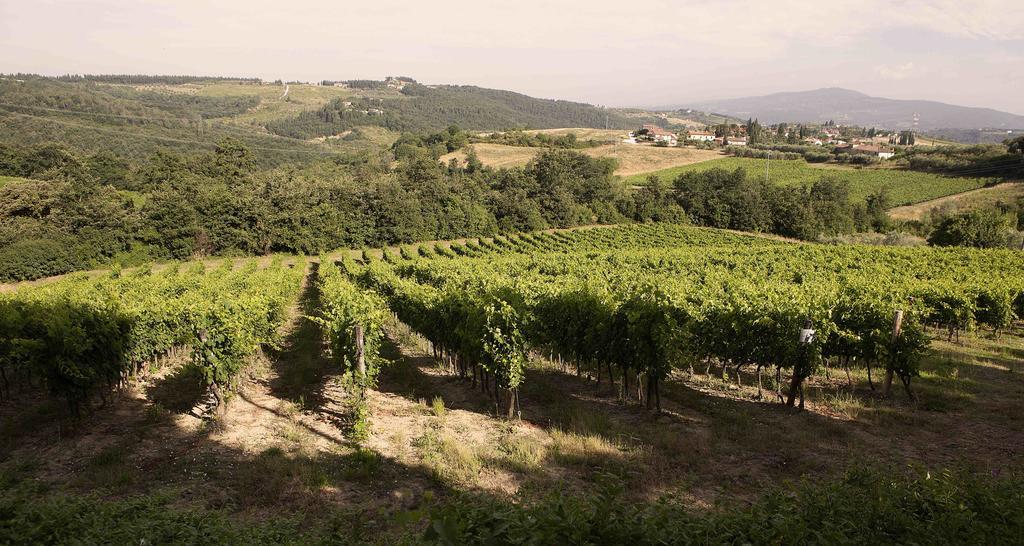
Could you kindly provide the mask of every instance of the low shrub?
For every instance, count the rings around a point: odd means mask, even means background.
[[[909,475],[874,469],[854,468],[837,481],[805,480],[789,487],[781,487],[746,508],[719,509],[708,514],[692,513],[671,497],[652,504],[633,504],[623,499],[623,492],[617,485],[609,485],[599,494],[581,497],[558,492],[539,503],[524,507],[466,494],[428,510],[429,525],[424,539],[441,544],[826,544],[1018,544],[1024,532],[1024,481],[1020,477],[998,478],[963,475],[952,471],[933,475],[921,470]]]
[[[28,280],[61,274],[83,268],[86,264],[77,255],[74,248],[66,242],[52,239],[33,239],[17,241],[0,249],[0,281],[6,282]]]

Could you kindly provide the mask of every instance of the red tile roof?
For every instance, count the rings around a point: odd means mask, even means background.
[[[665,130],[655,125],[649,124],[644,124],[641,128],[656,136],[675,136],[675,134],[671,132]]]

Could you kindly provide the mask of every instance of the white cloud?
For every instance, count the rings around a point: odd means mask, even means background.
[[[908,62],[900,65],[879,65],[875,67],[875,72],[884,79],[893,80],[904,80],[911,76],[914,71],[914,62]]]

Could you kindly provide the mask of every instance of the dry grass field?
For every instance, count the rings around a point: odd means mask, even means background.
[[[662,148],[644,145],[636,145],[621,144],[617,145],[597,147],[585,150],[584,153],[593,157],[611,157],[617,159],[619,164],[616,174],[623,176],[629,176],[651,172],[673,167],[694,164],[719,158],[723,155],[718,150],[703,150],[691,148]]]
[[[630,176],[722,158],[721,152],[713,150],[701,150],[690,148],[662,148],[644,145],[622,144],[614,144],[579,150],[592,157],[612,157],[620,162],[615,174],[622,176]],[[523,166],[545,148],[525,147],[516,147],[497,144],[479,143],[472,146],[480,160],[486,165],[495,168]],[[467,152],[460,150],[441,157],[441,161],[446,162],[453,158],[464,160]]]
[[[579,140],[594,140],[601,141],[618,142],[627,137],[628,131],[620,129],[573,128],[557,128],[555,129],[543,129],[526,131],[526,133],[554,135],[558,135],[575,134]]]
[[[682,125],[688,128],[693,129],[703,129],[707,124],[694,120],[670,116],[665,119],[670,123],[675,124]]]
[[[928,212],[939,211],[947,212],[964,211],[992,206],[999,202],[1011,202],[1024,197],[1024,182],[1007,182],[990,187],[978,189],[906,206],[899,207],[889,210],[890,217],[899,220],[921,220]]]
[[[498,144],[478,143],[471,146],[484,165],[495,168],[522,166],[529,162],[542,148],[508,146]],[[467,152],[466,150],[458,150],[440,157],[440,161],[446,163],[452,159],[465,160]]]
[[[964,144],[953,141],[922,135],[915,135],[915,144],[919,146],[961,146]]]

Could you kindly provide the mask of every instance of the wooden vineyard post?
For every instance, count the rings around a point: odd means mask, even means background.
[[[903,314],[903,310],[897,310],[894,316],[892,332],[892,343],[896,342],[900,335],[902,326]],[[889,395],[894,375],[894,369],[892,363],[888,364],[883,390],[883,395],[887,396]]]
[[[356,365],[357,375],[361,378],[365,378],[366,374],[366,370],[364,350],[364,335],[362,325],[356,325],[354,331],[356,346]]]

